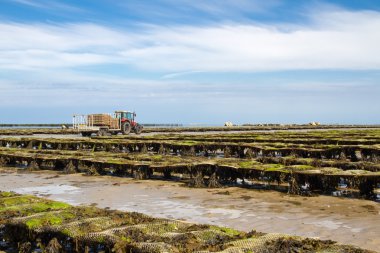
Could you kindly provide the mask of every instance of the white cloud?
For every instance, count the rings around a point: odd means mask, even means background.
[[[198,23],[220,20],[228,20],[233,19],[244,20],[253,14],[261,13],[267,13],[274,7],[279,6],[284,3],[279,0],[208,0],[207,1],[201,0],[160,0],[152,1],[147,4],[143,1],[129,0],[131,1],[116,1],[120,8],[128,12],[132,12],[139,17],[143,17],[148,20],[152,20],[167,21],[171,20],[177,22],[182,22],[185,20]]]
[[[281,5],[281,1],[277,0],[268,0],[264,1],[260,0],[210,0],[206,1],[202,0],[182,0],[181,3],[182,8],[189,8],[215,16],[223,18],[227,18],[235,16],[242,16],[242,14],[267,12],[273,7]],[[174,0],[165,0],[166,3],[172,6],[179,2]]]
[[[204,71],[188,71],[184,72],[178,72],[174,73],[166,74],[161,77],[163,79],[168,79],[175,78],[188,75],[200,73],[204,73]]]
[[[62,3],[58,1],[52,0],[7,0],[15,3],[31,7],[41,9],[61,11],[74,12],[82,12],[83,10],[74,6]]]
[[[189,71],[193,70],[210,71],[270,71],[300,69],[380,69],[380,52],[377,47],[380,43],[380,14],[373,12],[361,12],[357,13],[340,11],[331,13],[323,13],[319,16],[313,16],[314,22],[311,26],[293,28],[285,33],[282,28],[253,25],[225,25],[218,27],[181,27],[169,30],[158,27],[141,42],[150,45],[140,48],[131,48],[124,51],[123,55],[143,68],[154,69],[158,67],[166,70]],[[153,40],[156,44],[150,44]]]
[[[201,88],[199,84],[183,81],[170,80],[160,81],[145,79],[120,77],[94,73],[83,73],[70,70],[63,70],[47,69],[36,72],[31,72],[26,75],[16,76],[12,76],[12,79],[0,79],[0,98],[1,104],[0,108],[3,106],[44,106],[48,105],[55,106],[67,106],[71,105],[82,106],[100,106],[100,101],[108,104],[117,103],[130,103],[135,100],[154,99],[165,100],[174,98],[180,100],[182,96],[186,96],[189,92],[193,93],[197,93]],[[203,93],[206,97],[207,92]]]
[[[380,69],[380,13],[367,11],[355,12],[340,10],[331,10],[310,15],[312,23],[307,26],[279,25],[268,26],[257,24],[222,24],[218,26],[174,26],[170,27],[154,26],[141,26],[139,30],[125,30],[90,24],[70,24],[58,25],[7,23],[0,23],[0,69],[30,69],[61,68],[114,63],[130,65],[144,70],[168,72],[209,71],[269,71],[311,69]]]

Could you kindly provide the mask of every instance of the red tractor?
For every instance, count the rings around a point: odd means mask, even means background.
[[[134,133],[139,134],[142,132],[143,128],[143,126],[139,124],[135,121],[136,114],[134,111],[133,113],[128,111],[117,111],[115,112],[117,120],[118,119],[120,119],[121,132],[124,134],[129,134],[131,131],[131,129]]]
[[[100,114],[78,115],[73,115],[73,128],[78,130],[83,136],[91,136],[91,134],[95,133],[99,136],[104,136],[110,134],[116,134],[121,133],[125,135],[129,134],[132,131],[137,134],[141,133],[143,129],[143,126],[135,121],[136,114],[134,112],[126,111],[116,111],[112,114]]]

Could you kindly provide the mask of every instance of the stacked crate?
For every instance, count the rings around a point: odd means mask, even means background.
[[[118,129],[120,128],[119,124],[119,120],[120,119],[116,118],[111,117],[111,120],[110,129]]]
[[[92,123],[93,126],[107,126],[111,129],[118,129],[119,127],[119,119],[117,118],[115,118],[108,114],[91,114],[89,115],[88,116],[88,122]]]

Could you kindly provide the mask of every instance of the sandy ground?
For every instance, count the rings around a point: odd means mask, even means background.
[[[196,189],[188,188],[177,182],[152,180],[138,181],[132,179],[103,176],[95,177],[89,177],[78,174],[64,175],[49,171],[31,173],[27,172],[17,172],[13,169],[0,169],[0,190],[32,194],[77,205],[83,204],[129,211],[137,211],[157,217],[164,217],[231,227],[246,231],[254,230],[273,233],[281,233],[334,240],[344,244],[350,244],[380,252],[380,204],[372,201],[324,196],[312,197],[289,196],[278,192],[243,189],[234,187],[217,189]]]

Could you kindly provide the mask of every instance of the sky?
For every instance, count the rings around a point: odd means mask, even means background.
[[[236,124],[253,123],[307,123],[313,121],[324,123],[355,124],[380,124],[380,1],[376,0],[135,0],[0,0],[0,123],[69,123],[73,114],[103,113],[124,110],[136,111],[138,121],[144,123],[169,123],[221,125],[228,120]]]

